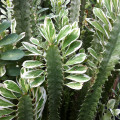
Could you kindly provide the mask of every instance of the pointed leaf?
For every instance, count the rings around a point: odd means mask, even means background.
[[[30,41],[34,44],[39,46],[39,44],[40,44],[38,39],[32,37],[31,39],[30,37]]]
[[[6,108],[2,109],[0,109],[0,117],[6,115],[10,114],[14,112],[14,110]]]
[[[73,29],[69,35],[68,34],[64,41],[62,48],[63,50],[65,48],[73,42],[79,38],[80,34],[80,29],[78,28],[74,28],[76,29]]]
[[[96,69],[98,68],[96,66],[92,61],[88,60],[88,65],[89,63],[90,67],[92,67]]]
[[[37,55],[41,55],[41,51],[36,48],[38,47],[34,45],[27,42],[22,42],[23,46],[29,51]]]
[[[25,79],[31,78],[35,78],[40,76],[43,72],[43,70],[30,70],[32,71],[28,71],[23,74],[23,78],[27,78]]]
[[[5,108],[16,106],[14,104],[2,97],[0,97],[0,107]]]
[[[73,58],[67,61],[66,65],[71,65],[81,63],[85,60],[86,56],[86,54],[85,53],[81,53],[79,54],[78,54]]]
[[[62,26],[68,25],[69,23],[69,18],[67,16],[63,16],[62,21]]]
[[[56,33],[54,25],[51,19],[47,17],[46,16],[44,23],[44,27],[45,29],[50,42],[50,43],[54,42],[56,35]]]
[[[18,34],[17,42],[24,38],[25,36],[25,32],[21,33],[19,36]]]
[[[12,34],[10,34],[5,37],[1,40],[0,41],[0,47],[6,45],[12,44],[17,41],[18,35],[14,33]]]
[[[11,61],[22,59],[20,58],[24,57],[24,52],[22,50],[16,49],[12,49],[14,50],[10,50],[5,52],[1,54],[1,59],[4,60],[13,60]]]
[[[58,42],[64,39],[71,31],[71,26],[69,25],[67,25],[63,27],[60,31],[57,37],[57,40]]]
[[[10,80],[6,80],[4,83],[6,89],[10,90],[10,91],[18,93],[22,93],[22,92],[18,86],[14,81]]]
[[[112,115],[110,112],[109,112],[105,113],[104,114],[102,120],[113,120],[111,119]]]
[[[65,54],[65,56],[72,55],[70,54],[75,53],[79,48],[80,50],[80,48],[82,45],[82,41],[76,41],[72,43],[68,49]]]
[[[112,9],[111,6],[111,0],[103,0],[103,3],[108,11],[110,13]]]
[[[90,24],[96,28],[96,30],[97,30],[101,32],[106,36],[107,36],[107,34],[103,27],[102,26],[98,21],[92,21],[88,18],[85,19],[90,23]]]
[[[91,48],[88,48],[89,53],[96,59],[98,60],[98,56],[96,52]]]
[[[76,82],[86,82],[90,80],[90,77],[84,74],[79,74],[81,75],[70,75],[66,77],[66,78]]]
[[[82,88],[83,84],[78,82],[71,82],[67,84],[65,84],[65,85],[72,89],[79,90]]]
[[[99,8],[95,8],[94,7],[93,12],[95,15],[96,16],[106,25],[108,30],[111,30],[112,27],[111,24],[107,18],[104,12]]]
[[[5,30],[10,27],[11,23],[7,21],[6,21],[1,24],[0,25],[0,33],[4,31]]]
[[[113,109],[115,105],[116,100],[114,99],[110,99],[107,104],[107,108],[109,109]]]
[[[12,99],[16,99],[16,98],[11,91],[8,90],[2,87],[0,87],[0,95],[1,95],[6,98]]]
[[[107,10],[110,16],[114,21],[115,19],[114,13],[112,7],[111,0],[103,0],[103,3]]]
[[[82,74],[86,72],[87,71],[87,67],[85,66],[75,66],[71,68],[64,72],[75,74]]]
[[[114,115],[117,116],[120,114],[120,109],[114,109]]]
[[[119,0],[112,0],[113,5],[116,12],[117,13],[119,6],[118,8],[119,2]]]
[[[45,77],[44,76],[40,76],[42,77],[35,78],[33,82],[31,82],[31,87],[37,87],[41,85],[45,80]]]
[[[21,78],[19,80],[19,84],[21,88],[24,93],[27,93],[29,88],[28,84],[26,84],[26,80]]]
[[[49,39],[45,29],[43,24],[41,24],[40,27],[40,32],[43,37],[48,41],[49,41]]]
[[[0,69],[0,77],[4,76],[6,72],[6,70],[5,66],[1,66]]]
[[[23,63],[23,67],[28,68],[35,68],[41,66],[43,64],[39,61],[35,60],[28,60]]]

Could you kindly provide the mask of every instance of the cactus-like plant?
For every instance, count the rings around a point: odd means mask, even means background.
[[[42,115],[42,110],[43,112],[44,105],[46,101],[46,92],[44,88],[42,87],[34,88],[30,88],[30,87],[26,80],[22,78],[20,78],[18,83],[13,82],[15,81],[10,80],[6,80],[0,87],[0,96],[1,94],[0,101],[0,118],[1,120],[6,119],[10,119],[10,120],[14,119],[19,120],[36,120],[41,119]]]
[[[71,0],[70,6],[71,4],[70,9],[70,22],[73,23],[74,21],[79,22],[80,12],[80,10],[81,0]]]
[[[116,64],[117,62],[118,64],[120,53],[119,55],[120,45],[120,36],[119,38],[120,32],[120,24],[119,26],[120,20],[120,16],[118,15],[117,19],[113,26],[114,26],[112,31],[111,34],[109,41],[107,44],[106,49],[104,53],[102,63],[101,61],[99,72],[97,76],[97,78],[94,84],[90,90],[89,91],[86,97],[79,114],[78,120],[84,120],[88,119],[89,120],[93,120],[95,115],[98,104],[101,97],[102,89],[105,83],[108,79],[108,76],[112,75],[111,74],[111,72],[114,68]]]
[[[85,10],[86,0],[81,0],[80,12],[79,21],[79,26],[81,29],[82,26],[82,22],[83,24]]]
[[[110,33],[113,28],[113,24],[116,19],[116,17],[119,13],[120,10],[119,7],[120,2],[117,0],[118,1],[111,0],[107,3],[108,2],[107,0],[103,0],[102,3],[102,7],[106,8],[105,9],[97,8],[93,8],[93,12],[96,18],[94,19],[90,19],[88,18],[86,19],[95,29],[94,37],[92,42],[91,43],[91,47],[87,49],[90,54],[89,58],[88,63],[90,67],[90,69],[92,69],[93,82],[91,83],[93,84],[97,76],[96,76],[99,70],[99,66],[103,58],[103,53],[105,50],[106,45],[110,36]],[[106,81],[106,82],[104,86],[105,87],[104,92],[102,95],[104,95],[101,101],[103,102],[103,103],[108,101],[109,97],[109,94],[113,85],[115,78],[113,78],[113,76],[115,77],[116,71],[115,71],[111,73],[115,75],[113,75],[111,79],[111,77],[108,78],[112,80]],[[114,19],[111,17],[108,15],[114,16]],[[105,99],[104,97],[105,95]]]
[[[13,0],[14,9],[13,7],[14,13],[14,17],[16,20],[17,25],[16,26],[16,33],[19,34],[23,32],[25,32],[25,36],[23,40],[26,41],[28,41],[30,39],[31,35],[31,30],[30,19],[31,21],[30,17],[31,13],[30,12],[30,2],[29,4],[28,0],[25,0],[21,2],[21,0]]]
[[[89,81],[90,77],[84,74],[87,70],[86,66],[81,65],[81,64],[85,59],[87,54],[83,53],[79,53],[76,55],[71,55],[75,52],[81,48],[82,42],[77,40],[80,34],[80,30],[79,29],[75,23],[71,25],[66,25],[60,30],[58,34],[56,34],[56,31],[53,23],[51,19],[50,18],[46,18],[43,25],[40,26],[40,31],[43,37],[46,39],[45,43],[47,48],[43,49],[44,53],[37,48],[37,45],[39,48],[39,41],[36,39],[31,38],[30,41],[34,44],[26,43],[28,42],[23,42],[24,47],[35,55],[38,55],[44,58],[41,62],[39,61],[26,61],[22,64],[24,68],[29,68],[25,74],[23,74],[24,79],[25,78],[34,79],[33,81],[37,87],[38,86],[44,82],[46,76],[47,82],[48,91],[49,111],[49,120],[59,120],[59,111],[61,99],[63,84],[65,84],[69,87],[78,90],[82,88],[83,83]],[[72,80],[73,82],[68,83],[69,80]],[[66,77],[65,73],[66,74],[68,75]],[[36,70],[33,68],[37,68]]]

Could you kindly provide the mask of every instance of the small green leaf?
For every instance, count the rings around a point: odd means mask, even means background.
[[[96,16],[107,26],[107,30],[111,30],[112,28],[111,24],[107,18],[104,12],[99,8],[95,8],[94,7],[93,12],[95,15]]]
[[[19,80],[19,84],[21,88],[24,93],[27,93],[29,88],[28,85],[27,83],[26,85],[26,80],[21,78]]]
[[[12,49],[14,50],[10,50],[5,52],[1,54],[1,59],[4,60],[14,60],[12,61],[17,60],[18,60],[22,58],[23,56],[24,58],[24,52],[22,50],[16,49]]]
[[[29,51],[35,54],[36,55],[41,55],[41,51],[36,48],[38,47],[34,45],[27,42],[22,42],[23,46]]]
[[[80,33],[80,29],[78,28],[74,28],[76,29],[73,29],[69,35],[67,35],[65,39],[63,44],[62,49],[66,48],[66,47],[79,38]]]
[[[53,43],[55,41],[56,33],[54,25],[51,19],[47,17],[46,16],[44,23],[44,29],[45,29],[50,42],[51,43]]]
[[[116,109],[112,110],[114,111],[114,116],[118,116],[120,113],[120,109]]]
[[[7,13],[4,9],[0,8],[0,12],[4,15],[7,15]]]
[[[110,17],[114,20],[115,20],[115,18],[112,6],[113,6],[111,0],[103,0],[103,3],[106,8],[108,12]]]
[[[40,45],[38,44],[40,44],[38,39],[32,37],[31,39],[30,37],[30,41],[34,44],[38,46]]]
[[[10,91],[18,93],[22,93],[22,92],[18,86],[14,81],[10,80],[6,80],[4,83],[6,89],[10,90]]]
[[[3,115],[8,115],[14,112],[14,110],[6,108],[2,109],[0,109],[0,117],[5,116]]]
[[[0,87],[0,95],[2,95],[4,97],[12,99],[16,99],[16,98],[11,91],[8,90],[2,87]]]
[[[67,25],[63,27],[60,31],[57,37],[57,40],[58,42],[64,39],[71,31],[71,26],[69,25]]]
[[[28,60],[23,63],[23,67],[28,68],[35,68],[41,66],[43,64],[39,61],[35,60]]]
[[[98,56],[96,52],[95,53],[94,49],[90,48],[88,48],[89,53],[96,59],[98,60]]]
[[[105,35],[106,37],[107,35],[107,34],[102,25],[97,21],[93,21],[88,18],[85,19],[91,24],[91,25],[95,27],[95,29],[99,31]]]
[[[48,41],[49,41],[49,39],[45,29],[43,24],[41,24],[40,27],[40,32],[43,37]]]
[[[2,97],[0,97],[0,107],[5,108],[11,107],[16,105],[14,105],[14,104]]]
[[[25,36],[25,32],[21,33],[19,36],[18,34],[17,42],[24,38]]]
[[[73,29],[78,28],[78,22],[76,21],[72,23],[72,27]]]
[[[59,13],[59,17],[62,18],[64,17],[62,16],[68,16],[68,9],[61,9]]]
[[[85,66],[75,66],[71,68],[64,72],[75,74],[82,74],[86,72],[87,71],[87,67]]]
[[[76,41],[72,43],[69,47],[65,54],[65,56],[72,55],[70,54],[77,52],[75,51],[79,50],[82,45],[82,41]]]
[[[37,87],[41,85],[45,80],[45,77],[44,76],[40,76],[42,77],[35,78],[33,82],[31,82],[31,87]]]
[[[6,21],[1,24],[0,25],[0,33],[4,31],[5,30],[10,27],[11,23],[8,21]]]
[[[115,10],[115,13],[117,13],[119,6],[118,8],[119,2],[119,0],[112,0],[113,5]]]
[[[81,75],[70,75],[66,77],[66,78],[76,82],[80,82],[81,83],[86,82],[90,80],[90,77],[84,74],[79,74]]]
[[[1,66],[0,69],[0,77],[4,76],[6,72],[6,70],[5,66]]]
[[[71,59],[67,61],[66,65],[71,65],[81,63],[85,60],[86,56],[86,54],[85,53],[82,53],[78,54],[74,57]]]
[[[43,70],[30,70],[32,71],[28,71],[23,74],[23,78],[27,78],[25,79],[31,78],[35,78],[40,76],[43,72]]]
[[[113,120],[111,119],[112,115],[111,114],[107,112],[108,113],[104,113],[104,115],[102,119],[103,120]]]
[[[63,16],[62,21],[62,26],[68,25],[69,23],[69,18],[67,16]]]
[[[12,34],[10,34],[5,37],[1,40],[0,41],[0,47],[6,45],[12,44],[17,41],[18,35],[14,33]]]
[[[97,69],[96,65],[92,62],[93,61],[88,60],[88,65],[89,63],[90,67]]]
[[[107,104],[107,108],[109,109],[113,109],[115,105],[116,100],[114,99],[110,99]]]
[[[79,90],[82,88],[83,84],[78,82],[71,82],[67,84],[65,84],[65,85],[72,89]]]

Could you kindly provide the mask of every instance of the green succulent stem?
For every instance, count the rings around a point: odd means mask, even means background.
[[[57,120],[61,119],[59,117],[58,111],[60,106],[61,101],[61,97],[63,86],[63,80],[62,65],[61,57],[58,49],[55,45],[50,45],[52,46],[48,46],[50,47],[48,48],[46,57],[47,63],[47,72],[48,76],[47,74],[48,82],[47,80],[48,84],[48,93],[49,99],[48,97],[49,103],[49,120]]]
[[[70,22],[73,23],[75,21],[79,22],[80,10],[81,0],[71,0],[70,14]]]
[[[81,0],[80,11],[79,22],[79,26],[81,29],[83,21],[84,17],[85,8],[86,2],[86,0]]]
[[[30,13],[31,15],[30,10],[30,2],[29,4],[28,0],[22,0],[24,1],[18,0],[13,0],[14,8],[14,16],[16,20],[17,23],[16,28],[16,33],[19,34],[23,32],[25,32],[25,38],[22,40],[26,41],[30,41],[29,40],[31,36],[31,32],[30,17],[31,16]]]
[[[33,114],[32,101],[29,95],[23,95],[20,99],[18,105],[18,119],[16,120],[33,120]]]
[[[78,119],[79,120],[93,120],[95,116],[96,111],[99,101],[101,97],[103,87],[105,83],[108,79],[108,78],[111,74],[111,72],[114,68],[115,66],[118,62],[120,54],[119,55],[120,47],[120,23],[119,25],[120,21],[120,17],[119,15],[115,23],[114,24],[113,29],[111,33],[111,36],[108,43],[106,47],[106,49],[103,56],[103,61],[101,63],[98,75],[97,74],[97,78],[94,85],[92,86],[87,95],[81,109],[79,113],[80,113]]]

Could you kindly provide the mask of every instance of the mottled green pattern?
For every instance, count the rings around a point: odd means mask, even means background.
[[[58,114],[58,110],[60,106],[62,90],[63,82],[62,66],[62,64],[60,54],[57,47],[53,45],[52,45],[48,48],[47,53],[46,59],[47,61],[47,70],[48,86],[48,95],[49,99],[48,97],[49,103],[49,120],[58,120],[60,119]]]
[[[30,10],[30,4],[28,0],[21,0],[23,1],[19,0],[13,0],[14,8],[14,16],[16,20],[17,24],[16,29],[16,33],[19,34],[23,32],[25,32],[25,38],[22,40],[26,41],[30,41],[29,40],[31,36],[31,31],[30,27],[31,29],[30,20],[30,15],[31,17],[30,13],[31,15]]]
[[[72,23],[76,21],[79,22],[80,10],[80,8],[81,0],[71,0],[71,4],[69,5],[71,5],[70,10],[70,22]]]
[[[18,119],[16,120],[33,120],[33,112],[32,105],[32,101],[29,95],[24,95],[20,98],[18,106]]]

